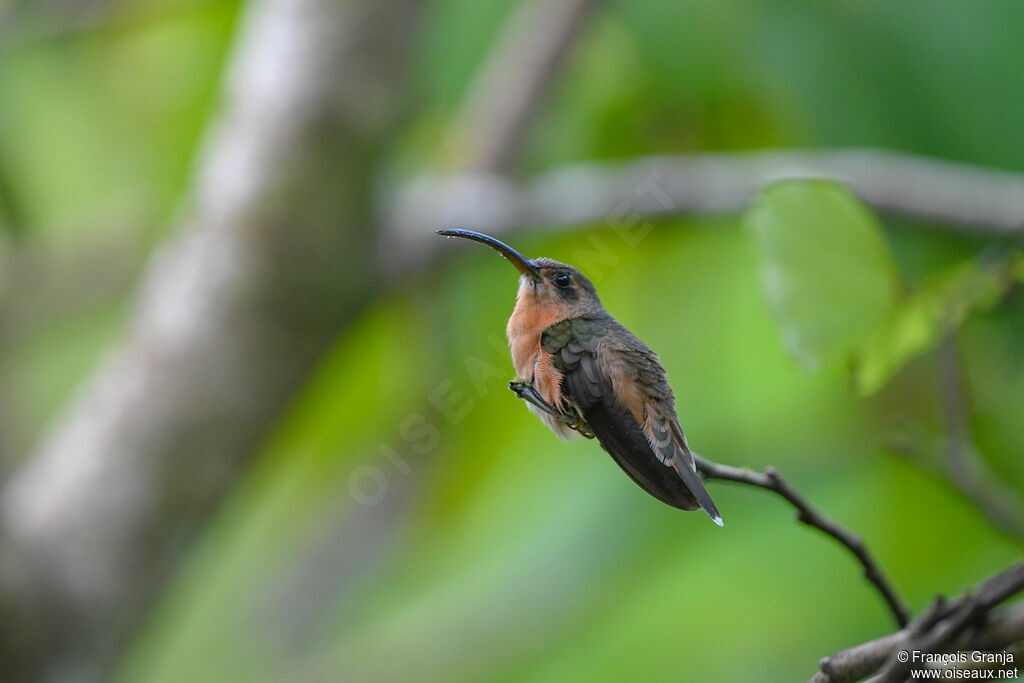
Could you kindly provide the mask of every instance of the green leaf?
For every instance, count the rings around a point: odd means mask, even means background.
[[[960,326],[970,313],[990,309],[998,303],[1014,281],[1015,273],[1024,261],[1018,256],[1003,255],[997,258],[983,257],[960,264],[942,273],[932,281],[924,285],[894,310],[884,324],[868,337],[854,356],[854,383],[861,393],[870,394],[882,387],[895,372],[913,357],[935,348],[945,336]]]
[[[898,272],[877,219],[853,194],[840,184],[826,181],[787,181],[770,186],[763,191],[745,217],[745,225],[752,235],[758,249],[769,306],[781,326],[787,348],[803,366],[814,371],[837,361],[845,361],[867,336],[889,317],[901,291]]]

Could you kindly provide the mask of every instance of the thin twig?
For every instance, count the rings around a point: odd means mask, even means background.
[[[736,482],[769,490],[782,497],[796,509],[798,521],[816,529],[833,538],[851,552],[862,566],[865,576],[876,588],[893,614],[898,625],[902,627],[908,623],[910,613],[889,582],[861,539],[816,508],[797,491],[773,468],[767,468],[763,473],[715,463],[695,455],[696,466],[705,478]]]

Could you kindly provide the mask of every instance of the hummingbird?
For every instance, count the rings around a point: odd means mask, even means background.
[[[567,439],[577,435],[596,439],[625,473],[646,492],[666,504],[684,510],[703,509],[719,527],[724,523],[696,470],[695,461],[675,413],[674,394],[656,354],[605,310],[592,283],[575,267],[546,258],[528,259],[505,243],[482,233],[459,229],[437,230],[440,235],[465,238],[490,246],[504,256],[520,273],[516,303],[506,329],[517,379],[509,383],[510,389],[561,438]]]

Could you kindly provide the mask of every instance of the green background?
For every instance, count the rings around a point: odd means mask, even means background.
[[[504,388],[513,373],[501,335],[514,302],[515,272],[495,255],[466,242],[435,270],[382,292],[347,330],[294,401],[238,487],[186,554],[120,667],[122,681],[329,680],[803,680],[821,656],[891,631],[892,619],[849,555],[819,534],[795,524],[791,510],[770,494],[723,483],[709,484],[726,526],[661,505],[629,481],[594,441],[559,441]],[[584,30],[520,152],[524,171],[539,171],[562,162],[652,154],[790,147],[880,146],[1023,172],[1024,5],[1014,0],[968,3],[953,0],[637,2],[609,2]],[[609,311],[659,353],[677,395],[677,410],[692,447],[711,460],[757,468],[773,465],[822,509],[863,536],[902,594],[919,610],[937,593],[954,594],[1021,557],[1021,545],[1001,533],[926,464],[937,462],[943,444],[935,353],[923,348],[865,395],[848,361],[853,335],[812,371],[786,349],[787,323],[763,287],[764,247],[738,217],[660,221],[634,246],[604,223],[556,232],[541,226],[512,240],[524,254],[580,263],[596,237],[615,250],[617,261],[588,271]],[[134,3],[123,4],[109,27],[53,34],[45,31],[60,15],[29,11],[0,36],[0,213],[6,240],[68,257],[96,250],[97,273],[122,268],[124,283],[82,289],[58,258],[53,283],[13,307],[0,361],[8,409],[4,437],[16,453],[28,450],[116,340],[130,310],[133,275],[178,216],[205,122],[212,113],[241,8],[231,2]],[[471,76],[513,3],[446,0],[428,4],[414,51],[414,110],[392,152],[394,169],[442,171],[452,166],[441,143]],[[1024,299],[1013,289],[970,314],[957,332],[976,447],[997,474],[1017,489],[1023,488]],[[907,297],[991,247],[992,242],[866,215],[860,225],[881,243],[893,297]],[[909,458],[893,445],[911,440],[919,452]]]

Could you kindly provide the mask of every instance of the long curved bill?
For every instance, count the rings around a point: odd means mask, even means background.
[[[490,236],[474,231],[458,229],[436,230],[439,235],[454,237],[460,237],[472,240],[489,246],[500,253],[522,273],[528,275],[535,280],[540,280],[541,276],[538,264],[524,256],[506,244]]]

